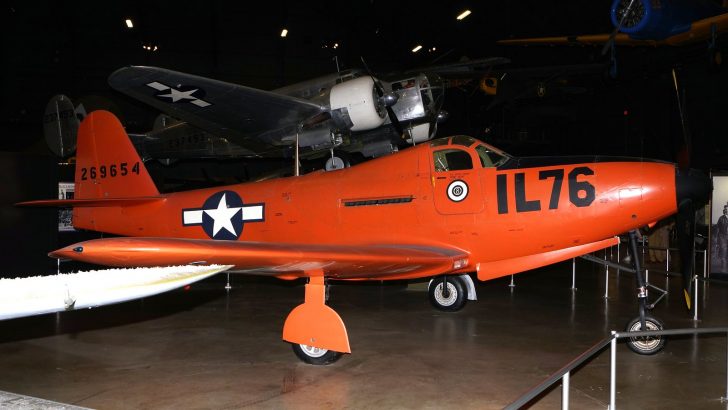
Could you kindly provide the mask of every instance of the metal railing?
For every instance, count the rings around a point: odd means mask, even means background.
[[[654,336],[688,335],[724,333],[726,337],[726,375],[725,396],[720,397],[721,402],[728,401],[728,327],[716,327],[714,328],[680,329],[652,331],[622,332],[612,331],[610,336],[602,340],[563,367],[513,402],[504,408],[508,410],[519,409],[528,404],[560,380],[562,385],[562,409],[567,410],[569,406],[569,394],[570,376],[573,370],[584,363],[590,361],[608,345],[611,345],[610,366],[610,393],[608,410],[616,410],[616,354],[617,340],[623,338]]]

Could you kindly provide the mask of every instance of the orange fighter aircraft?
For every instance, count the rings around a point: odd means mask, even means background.
[[[475,289],[468,273],[477,271],[477,278],[484,281],[554,263],[616,244],[616,235],[656,221],[676,212],[679,201],[700,195],[702,181],[681,176],[672,163],[631,158],[585,157],[516,158],[465,135],[442,138],[342,170],[315,172],[302,176],[160,195],[118,120],[109,112],[99,111],[90,114],[79,127],[74,200],[35,201],[24,204],[72,206],[74,227],[126,236],[85,241],[51,252],[51,256],[119,267],[213,264],[234,265],[232,271],[287,279],[308,278],[304,303],[293,309],[284,324],[283,339],[291,343],[297,356],[307,363],[326,364],[351,351],[346,329],[340,316],[325,303],[327,280],[394,280],[432,277],[429,294],[433,304],[443,310],[457,310],[469,299],[475,299]],[[645,317],[643,297],[639,329],[657,322]],[[638,288],[644,293],[644,283],[638,279]]]

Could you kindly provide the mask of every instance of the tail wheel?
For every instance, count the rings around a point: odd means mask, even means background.
[[[642,337],[633,337],[628,340],[627,345],[630,349],[636,353],[644,355],[651,355],[656,353],[663,349],[666,342],[665,337],[655,336],[644,336]],[[657,319],[650,317],[645,317],[645,331],[658,330],[663,330],[663,324]],[[628,332],[639,331],[643,330],[641,324],[640,317],[637,317],[629,322],[626,329]]]
[[[308,364],[317,365],[327,365],[335,362],[341,357],[342,353],[307,345],[299,344],[292,344],[293,351],[299,359]]]
[[[461,278],[457,276],[451,276],[447,278],[443,276],[435,279],[431,282],[428,291],[430,301],[435,308],[442,311],[454,312],[463,308],[467,300],[467,289]]]

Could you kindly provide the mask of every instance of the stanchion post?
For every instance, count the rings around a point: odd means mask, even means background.
[[[514,275],[511,275],[511,280],[509,285],[508,286],[512,288],[515,287],[514,279]]]
[[[666,249],[666,271],[669,272],[670,268],[670,251],[669,247],[667,248]]]
[[[609,275],[609,269],[608,265],[605,264],[605,291],[604,298],[608,298],[608,290],[609,278],[608,273]]]
[[[621,237],[620,239],[618,236],[617,251],[617,263],[621,263],[620,254]],[[618,267],[617,269],[617,273],[619,276],[620,272],[620,270]]]
[[[570,372],[566,372],[562,378],[562,410],[569,410],[569,390],[570,376]]]
[[[726,393],[725,397],[721,397],[721,402],[723,402],[728,401],[728,332],[726,332]]]
[[[694,274],[694,301],[693,299],[694,307],[694,321],[698,321],[698,307],[699,303],[698,296],[698,276]]]
[[[621,238],[619,238],[619,240],[617,244],[617,262],[621,262],[620,256],[620,252]]]
[[[728,401],[728,332],[726,332],[726,393],[725,397],[721,397],[721,402],[723,402]]]
[[[576,265],[576,259],[574,258],[572,258],[572,285],[571,289],[573,290],[576,290],[575,283]]]
[[[610,400],[608,408],[610,410],[616,410],[616,353],[617,341],[616,332],[612,331],[612,336],[610,356]]]

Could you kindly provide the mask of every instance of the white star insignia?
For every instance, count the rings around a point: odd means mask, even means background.
[[[232,223],[232,219],[234,215],[240,212],[241,208],[239,207],[228,208],[226,201],[226,196],[224,193],[216,209],[207,209],[203,211],[214,220],[213,231],[213,238],[221,229],[225,229],[233,235],[237,236]]]
[[[191,95],[198,91],[198,89],[195,89],[187,91],[182,91],[169,87],[170,94],[160,94],[159,97],[165,97],[170,98],[173,102],[177,102],[181,100],[197,100],[197,98]]]

